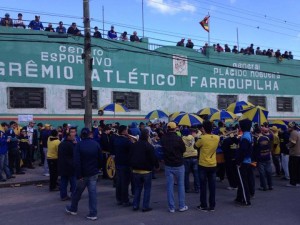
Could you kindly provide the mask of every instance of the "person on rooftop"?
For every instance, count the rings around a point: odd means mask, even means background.
[[[128,41],[127,32],[125,31],[120,35],[119,40],[124,41]]]
[[[189,37],[187,44],[186,42],[186,47],[189,48],[193,49],[194,45],[194,44]]]
[[[293,59],[293,55],[291,51],[289,51],[289,59]]]
[[[10,14],[8,13],[6,13],[4,18],[1,19],[1,26],[12,27],[13,27],[13,22],[11,18],[10,19]]]
[[[40,16],[37,16],[36,14],[35,19],[36,20],[32,20],[28,26],[30,29],[35,30],[44,30],[44,28],[42,22],[40,22]]]
[[[95,33],[94,31],[93,37],[98,38],[102,38],[102,35],[97,26],[94,27]]]
[[[216,47],[216,51],[219,52],[224,52],[224,50],[222,46],[218,43]]]
[[[111,28],[112,29],[108,31],[107,37],[108,39],[117,40],[117,32],[115,32],[114,27],[112,24]]]
[[[52,28],[52,23],[49,23],[47,28],[45,28],[45,31],[51,32],[55,32],[53,26]]]
[[[133,42],[140,42],[140,40],[138,36],[137,37],[137,32],[135,31],[134,30],[133,35],[130,36],[130,41]]]
[[[225,52],[231,52],[231,50],[228,45],[229,44],[225,44]]]
[[[184,47],[184,43],[185,39],[183,37],[179,42],[178,41],[176,46],[179,46]]]
[[[63,25],[63,23],[61,20],[59,23],[59,26],[57,26],[56,31],[57,33],[61,34],[65,34],[66,33],[66,29]]]
[[[23,14],[22,16],[22,13],[18,13],[18,19],[14,21],[14,27],[18,28],[22,28],[25,29],[26,27],[26,26],[22,18]]]
[[[232,53],[236,53],[235,54],[239,53],[239,52],[236,45],[235,45],[232,50]]]
[[[68,28],[67,33],[73,35],[77,36],[81,36],[81,32],[77,27],[76,23],[74,21],[71,26]]]

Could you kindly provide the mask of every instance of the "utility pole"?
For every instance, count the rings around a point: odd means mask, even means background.
[[[91,76],[92,66],[91,47],[91,43],[90,22],[89,0],[83,0],[83,9],[84,31],[84,52],[83,56],[84,60],[84,66],[85,88],[84,95],[85,99],[85,108],[84,121],[85,127],[91,129],[92,125],[92,85]]]

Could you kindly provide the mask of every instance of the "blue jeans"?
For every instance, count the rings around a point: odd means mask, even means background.
[[[4,154],[0,154],[0,180],[4,179],[3,178],[2,173],[3,170],[6,175],[6,177],[7,179],[11,177],[10,168],[9,170],[8,163],[8,153]]]
[[[82,178],[84,179],[78,180],[77,181],[76,188],[72,196],[71,204],[70,209],[73,212],[77,212],[78,208],[78,203],[80,199],[82,194],[86,187],[88,188],[89,200],[89,212],[90,210],[89,216],[97,216],[97,194],[96,187],[98,176],[99,175],[93,175],[95,176],[87,177]]]
[[[196,157],[190,157],[188,158],[184,158],[185,176],[184,182],[185,186],[185,190],[186,192],[190,190],[190,183],[189,176],[191,171],[192,171],[194,179],[194,190],[197,192],[199,192],[200,184],[198,172],[198,161]]]
[[[68,196],[67,191],[68,184],[70,181],[70,190],[72,194],[70,195],[72,196],[75,190],[76,186],[76,177],[74,176],[61,176],[60,189],[60,195],[61,199],[66,198]]]
[[[216,167],[207,167],[199,166],[198,169],[199,173],[200,187],[200,205],[202,208],[206,208],[208,207],[207,200],[207,185],[208,183],[209,195],[209,207],[214,209],[215,205],[216,182]]]
[[[268,187],[271,188],[273,187],[272,180],[272,165],[271,160],[269,161],[263,162],[259,162],[258,165],[259,174],[260,178],[260,187],[264,189],[267,189],[267,185],[268,184]],[[267,183],[266,185],[266,178],[267,179]]]
[[[167,181],[167,193],[168,205],[169,209],[174,210],[175,210],[174,191],[174,176],[177,180],[178,192],[179,205],[179,209],[183,208],[185,205],[185,199],[184,180],[184,176],[185,170],[183,165],[178,167],[173,167],[165,166],[165,174]]]
[[[139,208],[140,203],[141,193],[144,187],[143,205],[143,209],[146,209],[150,207],[150,197],[151,193],[152,177],[152,172],[149,173],[145,174],[143,174],[133,173],[134,183],[135,187],[134,190],[135,190],[134,194],[133,207],[135,208]]]

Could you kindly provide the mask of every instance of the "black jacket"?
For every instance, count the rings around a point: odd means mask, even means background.
[[[119,136],[115,136],[115,138],[113,140],[113,153],[115,156],[115,162],[116,166],[123,166],[128,167],[129,165],[129,155],[130,147],[132,143],[131,142],[127,137],[121,135]]]
[[[183,165],[183,154],[185,151],[185,145],[181,137],[177,136],[178,135],[174,132],[168,132],[167,134],[162,137],[161,143],[163,148],[165,165],[167,166],[174,167],[178,167]]]
[[[71,176],[75,175],[74,163],[74,159],[73,154],[75,145],[74,145],[72,141],[68,140],[65,140],[59,144],[58,149],[58,174],[61,176]]]
[[[141,140],[131,145],[129,157],[130,165],[134,170],[144,170],[151,171],[154,167],[158,168],[158,162],[156,159],[154,152],[154,148],[150,143],[146,141]]]

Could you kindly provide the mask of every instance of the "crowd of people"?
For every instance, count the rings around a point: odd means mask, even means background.
[[[244,119],[234,126],[226,127],[222,121],[216,126],[206,119],[201,126],[193,127],[177,126],[174,122],[140,123],[133,122],[130,126],[116,124],[106,124],[102,121],[95,121],[92,129],[84,128],[77,135],[77,128],[68,124],[55,128],[48,124],[29,122],[27,126],[21,127],[14,121],[1,123],[0,136],[0,182],[23,175],[27,169],[34,169],[34,163],[44,167],[44,175],[49,177],[49,191],[59,191],[61,201],[72,200],[65,210],[68,214],[76,215],[79,201],[86,186],[89,193],[89,208],[90,212],[87,218],[93,220],[97,220],[97,194],[96,190],[99,171],[103,170],[103,178],[108,178],[105,169],[105,162],[108,156],[114,157],[116,174],[113,182],[116,190],[115,194],[117,205],[124,206],[131,206],[134,211],[141,209],[145,212],[151,211],[150,201],[151,195],[151,184],[157,170],[163,167],[166,179],[167,206],[170,213],[174,213],[176,209],[174,197],[174,187],[178,187],[179,213],[188,210],[184,195],[191,192],[200,193],[200,203],[198,209],[204,211],[214,211],[216,206],[216,180],[223,181],[226,176],[229,184],[227,190],[237,190],[235,201],[238,205],[250,206],[256,190],[255,177],[255,170],[257,170],[260,178],[259,191],[270,191],[274,189],[273,176],[279,176],[289,181],[288,187],[300,187],[300,135],[296,122],[290,122],[287,127],[278,128],[274,126],[270,127],[266,122],[263,126],[253,125],[249,119]],[[193,189],[190,184],[190,173],[193,173]],[[133,202],[129,201],[130,183]],[[67,190],[68,184],[70,184],[71,196]],[[141,205],[141,194],[144,189],[143,200]]]
[[[238,48],[236,45],[234,45],[232,51],[230,48],[227,43],[224,45],[224,49],[219,43],[217,44],[213,44],[213,47],[214,51],[219,52],[231,52],[235,54],[254,55],[259,55],[271,57],[275,57],[279,59],[280,60],[285,59],[292,60],[294,57],[291,51],[285,51],[283,54],[279,49],[276,51],[272,50],[274,49],[261,50],[260,47],[257,47],[255,51],[254,46],[252,43],[251,45],[245,48],[241,48],[239,51]],[[205,55],[206,55],[207,48],[209,47],[207,43],[199,50]]]
[[[35,19],[29,22],[28,26],[26,25],[24,20],[23,19],[23,15],[22,13],[18,13],[18,18],[14,20],[11,18],[9,13],[6,13],[4,17],[2,18],[1,19],[0,25],[3,26],[8,27],[12,27],[24,29],[27,27],[32,30],[52,32],[55,32],[59,34],[67,34],[77,36],[83,36],[80,29],[77,26],[75,22],[74,21],[68,29],[64,26],[63,21],[59,21],[58,25],[55,29],[52,24],[53,23],[48,23],[48,27],[44,27],[43,23],[40,20],[40,16],[35,15]],[[142,40],[137,36],[137,32],[135,30],[128,40],[127,33],[125,30],[118,38],[118,33],[114,30],[114,26],[112,25],[110,30],[108,31],[107,36],[108,39],[126,41],[137,42],[141,42]],[[94,27],[93,37],[96,38],[102,38],[102,35],[97,26]]]
[[[33,30],[43,30],[49,32],[55,32],[61,34],[68,34],[78,36],[83,36],[80,29],[79,29],[74,21],[68,29],[64,25],[62,21],[59,21],[58,25],[55,29],[52,24],[53,23],[48,23],[48,27],[44,27],[42,22],[40,20],[40,16],[35,15],[35,19],[29,22],[28,26],[26,26],[22,13],[18,13],[18,18],[14,20],[11,18],[9,13],[6,13],[4,17],[1,19],[0,26],[11,27],[26,29],[26,27]],[[291,51],[286,51],[282,54],[278,48],[277,52],[272,49],[262,50],[258,46],[255,51],[253,44],[245,48],[238,49],[238,46],[234,45],[232,49],[225,43],[224,48],[219,44],[213,44],[213,49],[218,52],[231,52],[237,54],[258,55],[262,55],[271,57],[275,57],[281,60],[284,59],[293,59],[294,57]],[[107,33],[107,39],[125,41],[136,42],[140,42],[143,40],[137,36],[137,32],[133,31],[132,35],[128,38],[128,34],[126,30],[118,36],[118,34],[115,30],[113,24],[110,29]],[[193,49],[195,45],[189,37],[186,44],[184,43],[186,38],[182,38],[179,42],[177,42],[176,46],[185,47]],[[93,38],[103,38],[103,34],[99,30],[97,26],[94,27]],[[206,43],[203,47],[199,48],[201,53],[206,54],[208,44]]]

